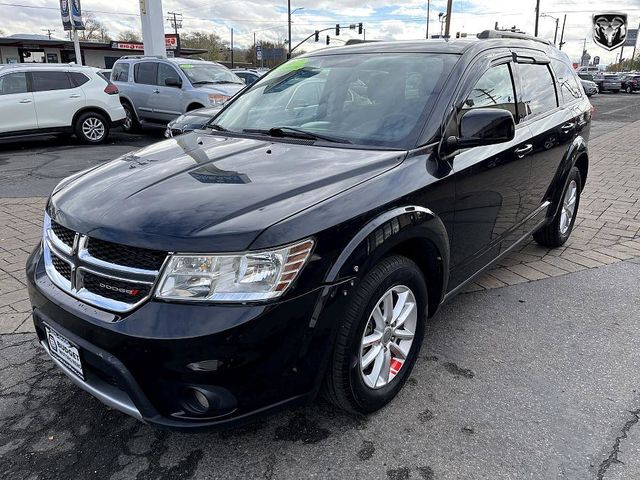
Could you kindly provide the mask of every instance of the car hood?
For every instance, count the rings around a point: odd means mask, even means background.
[[[197,90],[205,92],[209,94],[220,94],[228,96],[233,96],[247,86],[243,84],[217,84],[213,85],[196,85]]]
[[[53,193],[48,208],[49,214],[62,225],[84,234],[112,242],[167,251],[202,252],[246,251],[257,236],[269,226],[398,165],[405,158],[405,152],[315,146],[249,138],[236,138],[195,132],[161,142],[129,154],[63,182]]]

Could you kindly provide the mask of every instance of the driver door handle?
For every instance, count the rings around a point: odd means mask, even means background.
[[[576,124],[573,122],[568,122],[570,123],[566,123],[560,127],[560,129],[564,134],[568,133],[576,127]]]
[[[79,94],[73,94],[68,97],[70,98],[79,98],[82,96]]]
[[[159,90],[158,89],[154,89],[153,92],[154,93],[158,94],[159,92]]]
[[[522,158],[528,154],[533,150],[533,145],[531,144],[526,144],[514,150],[515,153],[518,158]]]
[[[32,103],[32,100],[30,99],[23,99],[18,102],[21,104],[27,104]]]

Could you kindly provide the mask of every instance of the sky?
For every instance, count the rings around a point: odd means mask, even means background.
[[[426,0],[407,0],[396,3],[390,0],[292,0],[292,9],[300,9],[293,14],[292,41],[294,45],[317,29],[363,22],[367,40],[401,40],[426,38]],[[253,44],[254,32],[258,40],[285,40],[287,36],[287,2],[283,0],[163,0],[163,11],[183,13],[183,33],[193,31],[213,31],[226,38],[233,27],[235,43],[242,48]],[[558,41],[565,13],[567,14],[563,50],[575,61],[579,61],[584,41],[589,54],[600,56],[602,64],[614,62],[620,49],[609,52],[594,44],[592,37],[592,14],[613,11],[627,13],[629,28],[637,28],[640,23],[640,0],[612,0],[597,3],[605,7],[594,11],[592,0],[540,0],[540,9],[539,36],[553,41],[556,23],[553,17],[559,18]],[[465,32],[471,35],[486,29],[492,29],[497,21],[500,28],[515,26],[528,33],[533,33],[534,29],[536,0],[453,0],[453,12],[451,18],[451,34]],[[54,29],[53,36],[64,36],[58,8],[59,2],[55,0],[0,0],[0,29],[7,35],[22,33],[42,34],[44,29]],[[135,0],[82,0],[82,11],[91,13],[105,24],[114,38],[123,30],[140,30],[139,2]],[[322,34],[320,43],[310,41],[301,46],[307,51],[326,47],[324,41],[326,33],[331,35],[331,46],[337,46],[350,38],[358,38],[357,31],[344,29],[337,39],[331,31]],[[439,12],[446,12],[446,0],[431,0],[430,6],[429,34],[440,34]],[[623,53],[625,58],[630,58],[632,49],[628,46]],[[171,32],[170,24],[165,21],[165,32]]]

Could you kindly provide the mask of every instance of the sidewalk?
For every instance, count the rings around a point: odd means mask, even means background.
[[[587,184],[582,196],[575,228],[569,241],[561,248],[552,250],[540,247],[532,241],[503,259],[500,264],[468,287],[467,292],[502,287],[562,275],[605,265],[640,256],[640,121],[623,127],[616,131],[602,135],[590,142],[590,165]],[[41,237],[42,213],[46,202],[46,198],[0,198],[0,334],[31,332],[33,328],[30,318],[30,309],[25,286],[24,267],[28,254]]]

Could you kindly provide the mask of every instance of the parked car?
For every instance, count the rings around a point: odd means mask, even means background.
[[[578,67],[576,71],[577,71],[578,75],[585,74],[595,75],[599,73],[600,73],[600,68],[597,66],[580,66],[582,67]]]
[[[640,91],[640,75],[636,74],[630,74],[624,75],[621,79],[621,89],[628,93],[632,93],[636,91]]]
[[[571,235],[587,173],[591,107],[566,56],[546,41],[511,32],[485,31],[475,40],[364,43],[309,53],[288,61],[229,102],[208,129],[162,141],[62,181],[54,190],[46,206],[42,242],[28,258],[26,273],[37,338],[59,368],[76,384],[115,409],[154,425],[187,429],[229,426],[310,401],[321,391],[332,403],[350,412],[369,413],[386,406],[402,388],[419,356],[427,319],[481,273],[531,236],[547,249],[563,245]],[[313,105],[291,100],[296,90]]]
[[[168,138],[204,128],[207,123],[209,123],[222,108],[220,105],[215,107],[207,107],[193,110],[182,115],[169,123],[165,132],[165,137]]]
[[[222,105],[245,86],[242,80],[223,65],[217,63],[183,58],[163,58],[139,56],[126,56],[116,61],[112,70],[111,80],[119,87],[122,104],[127,114],[127,120],[123,126],[125,132],[139,128],[143,123],[166,124],[186,112],[205,107]]]
[[[109,130],[123,123],[126,117],[118,97],[118,89],[110,82],[100,75],[95,68],[78,66],[74,64],[14,64],[0,67],[0,138],[47,134],[75,134],[83,143],[96,144],[106,141],[109,135]]]
[[[598,87],[596,83],[588,80],[580,79],[581,84],[584,90],[588,97],[592,96],[598,93],[599,92]]]
[[[599,92],[607,91],[611,91],[614,93],[618,93],[621,89],[621,80],[619,75],[615,74],[598,74],[600,75],[595,75],[593,80],[597,85],[599,89]]]
[[[233,72],[244,81],[246,85],[251,85],[261,78],[263,73],[256,70],[248,69],[234,69]]]

